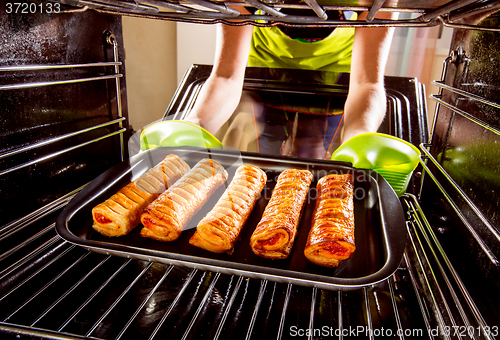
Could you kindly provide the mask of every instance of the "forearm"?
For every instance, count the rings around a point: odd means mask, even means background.
[[[350,91],[344,107],[345,112],[344,119],[344,125],[342,137],[342,143],[350,138],[360,133],[373,132],[377,131],[385,116],[386,110],[386,96],[383,83],[366,83],[358,85],[355,90]]]
[[[385,116],[386,106],[386,100],[384,84],[384,74],[394,28],[356,28],[351,65],[349,92],[345,105],[344,127],[342,140],[343,142],[352,137],[358,134],[368,132],[376,132]],[[379,16],[383,18],[390,18],[394,19],[395,15],[391,13],[380,13]],[[367,15],[364,13],[359,17],[362,19]]]
[[[187,118],[187,120],[199,125],[212,133],[216,133],[220,128],[230,117],[238,105],[242,91],[245,70],[249,52],[253,28],[252,26],[237,26],[219,25],[217,29],[217,37],[216,52],[213,69],[210,76],[202,88],[194,106]]]
[[[211,133],[216,133],[220,128],[230,117],[239,103],[242,91],[242,80],[222,77],[212,73],[203,86],[195,104],[188,116],[186,120],[199,125]]]

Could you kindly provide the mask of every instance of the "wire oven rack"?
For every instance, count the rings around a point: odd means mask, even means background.
[[[403,339],[494,339],[498,329],[487,324],[457,273],[449,262],[415,196],[406,195],[402,201],[408,212],[408,244],[400,268],[388,279],[380,283],[351,292],[335,292],[202,271],[93,253],[62,240],[55,232],[53,223],[49,222],[61,209],[61,200],[45,207],[38,218],[23,224],[23,233],[32,232],[32,236],[18,240],[15,233],[4,231],[0,234],[0,243],[5,251],[0,257],[0,331],[9,334],[34,336],[46,339],[164,339],[167,333],[170,339],[230,339],[244,334],[246,339],[266,338],[286,339],[305,334],[310,339],[342,338],[352,336],[369,339],[381,336]],[[50,223],[40,230],[39,224]]]
[[[463,19],[491,12],[500,8],[498,1],[461,0],[457,1],[413,1],[369,0],[353,2],[346,1],[286,0],[244,0],[226,1],[194,0],[135,0],[131,1],[117,0],[51,0],[58,3],[72,6],[62,11],[72,12],[77,11],[85,11],[90,9],[105,13],[155,19],[207,24],[220,23],[231,25],[273,26],[279,23],[288,26],[327,26],[350,27],[378,27],[382,26],[401,27],[428,27],[442,24],[454,28],[477,29],[492,31],[499,31],[498,27],[487,27],[474,23],[464,23]],[[347,21],[328,19],[327,10],[356,11],[369,11],[366,20]],[[378,11],[388,11],[413,13],[415,17],[390,20],[374,19]],[[292,8],[311,9],[311,15],[286,15],[280,12],[279,8]],[[261,10],[256,14],[242,14],[233,6],[239,6],[255,8]]]

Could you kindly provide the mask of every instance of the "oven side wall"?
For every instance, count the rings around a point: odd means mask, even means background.
[[[107,64],[114,60],[114,48],[106,39],[110,33],[115,37],[118,61],[123,62],[124,58],[121,17],[104,15],[93,12],[48,14],[39,13],[23,14],[7,13],[5,3],[0,5],[0,63],[0,215],[0,228],[7,229],[15,221],[54,204],[121,160],[127,154],[122,142],[128,139],[128,122],[124,65]],[[37,66],[24,69],[18,67],[31,65]],[[65,66],[51,69],[49,65]]]
[[[500,189],[500,104],[500,77],[499,73],[500,63],[498,52],[500,45],[500,32],[456,29],[453,36],[444,79],[438,86],[441,92],[434,97],[439,109],[436,115],[427,163],[435,180],[425,173],[421,198],[422,204],[438,241],[451,264],[450,270],[459,276],[477,306],[476,318],[484,318],[486,324],[497,326],[500,319],[498,291],[500,287],[500,223],[498,193]],[[486,18],[477,20],[475,24],[499,28],[500,12]]]

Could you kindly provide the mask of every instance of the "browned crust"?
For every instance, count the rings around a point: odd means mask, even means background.
[[[250,246],[255,254],[264,258],[281,259],[287,258],[292,248],[296,235],[302,212],[313,176],[310,171],[306,170],[289,169],[282,172],[278,178],[276,185],[269,201],[264,211],[263,216],[252,235],[250,241]]]
[[[150,169],[133,182],[128,184],[104,202],[99,204],[92,209],[93,223],[93,228],[98,232],[106,236],[121,236],[127,234],[139,224],[142,211],[149,204],[162,192],[169,186],[182,177],[190,168],[188,164],[176,155],[170,154],[156,166]]]
[[[218,163],[211,159],[204,159],[199,162],[179,180],[149,205],[146,207],[141,216],[141,221],[144,227],[141,231],[141,236],[151,238],[160,241],[173,241],[177,239],[194,216],[208,200],[213,193],[226,181],[228,175],[225,169]]]
[[[264,171],[257,167],[252,165],[245,165],[238,168],[233,179],[223,195],[211,211],[199,223],[196,231],[189,241],[193,245],[206,250],[216,253],[232,253],[235,244],[243,227],[251,213],[267,181],[267,177]]]
[[[349,173],[344,175],[331,175],[321,178],[317,185],[318,195],[311,223],[311,227],[304,253],[308,260],[319,265],[329,267],[335,267],[339,265],[341,261],[349,258],[355,250],[354,231],[353,178]]]

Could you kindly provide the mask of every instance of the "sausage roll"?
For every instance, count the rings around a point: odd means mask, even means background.
[[[99,204],[92,209],[93,221],[93,229],[106,236],[121,236],[127,234],[139,224],[142,211],[149,204],[161,193],[183,176],[190,168],[188,164],[176,155],[170,154],[161,162],[156,166],[150,169],[134,181],[125,186],[103,203]]]
[[[329,267],[337,267],[341,261],[349,258],[355,250],[354,233],[353,183],[352,175],[346,174],[344,175],[329,175],[322,178],[318,181],[317,187],[318,195],[311,223],[311,227],[305,249],[304,253],[307,258],[312,262],[319,265]]]
[[[144,227],[141,231],[141,236],[151,238],[160,241],[173,241],[177,239],[193,217],[208,200],[213,193],[227,180],[228,175],[226,171],[220,164],[213,160],[209,159],[204,159],[199,162],[180,179],[166,191],[163,193],[145,209],[141,216],[141,221]]]
[[[255,254],[262,257],[276,259],[283,259],[287,258],[291,250],[297,231],[301,216],[308,192],[313,176],[310,171],[306,170],[288,169],[281,173],[278,178],[276,185],[269,201],[264,211],[263,216],[252,235],[250,241],[250,246]]]
[[[243,165],[237,169],[236,173],[229,186],[212,210],[200,221],[194,234],[189,240],[190,244],[215,253],[232,253],[235,244],[243,227],[251,213],[267,180],[266,173],[254,165]]]

